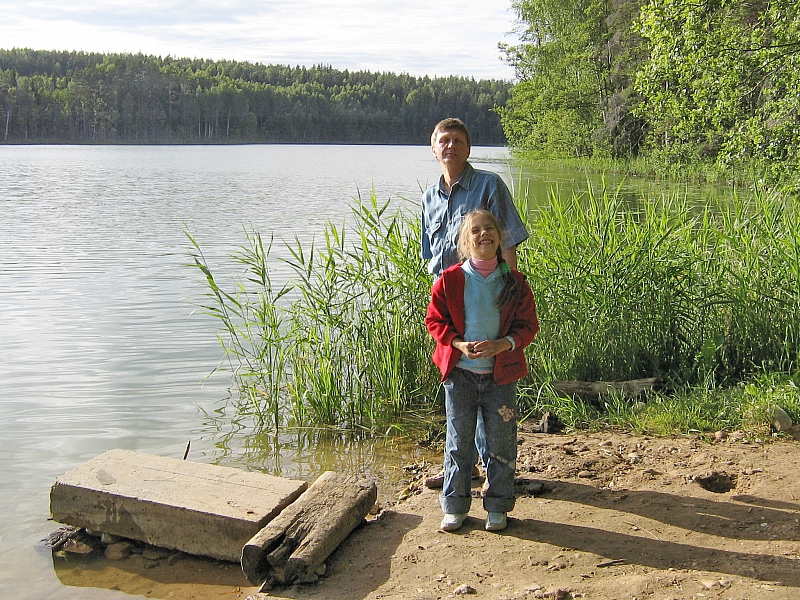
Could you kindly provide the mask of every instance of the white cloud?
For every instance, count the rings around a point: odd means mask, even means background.
[[[507,34],[514,26],[510,0],[410,0],[392,3],[361,0],[262,0],[256,3],[239,0],[224,2],[167,0],[163,2],[107,0],[92,3],[86,0],[21,2],[0,0],[0,47],[118,52],[141,52],[149,54],[309,65],[324,63],[340,69],[406,72],[416,75],[461,75],[479,78],[513,78],[513,70],[501,61],[497,42],[513,42],[515,38]]]

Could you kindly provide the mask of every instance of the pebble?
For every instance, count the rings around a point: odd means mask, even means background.
[[[792,427],[793,423],[792,420],[786,412],[779,406],[776,405],[771,408],[770,412],[771,426],[777,431],[785,431]]]
[[[107,533],[101,531],[100,539],[102,543],[110,545],[121,541],[120,537]]]
[[[578,475],[579,478],[590,478],[594,477],[594,474],[590,471],[585,470],[579,472]]]
[[[171,554],[171,551],[166,549],[152,546],[149,546],[144,549],[142,553],[143,557],[148,560],[156,561],[161,559],[166,558]]]
[[[742,471],[746,475],[752,475],[754,474],[763,472],[763,468],[749,468]]]
[[[125,541],[120,541],[108,545],[105,550],[105,555],[106,559],[114,561],[126,559],[131,553],[132,543]]]
[[[453,593],[455,595],[462,595],[477,594],[476,589],[471,586],[467,584],[463,584],[456,589]]]

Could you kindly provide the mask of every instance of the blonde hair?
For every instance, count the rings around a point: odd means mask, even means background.
[[[488,210],[480,208],[468,212],[462,219],[458,234],[457,243],[457,252],[459,257],[462,261],[471,258],[471,242],[470,238],[472,222],[477,216],[483,216],[487,218],[491,221],[499,235],[498,256],[501,256],[501,247],[504,235],[503,229],[495,215]]]
[[[515,299],[518,293],[517,283],[509,266],[502,255],[502,242],[504,235],[504,231],[495,215],[486,209],[479,208],[468,212],[463,218],[459,230],[457,245],[458,256],[463,260],[468,260],[472,255],[470,238],[473,220],[479,216],[484,216],[490,220],[499,234],[499,242],[497,250],[498,265],[501,269],[503,286],[494,301],[496,308],[501,309]]]

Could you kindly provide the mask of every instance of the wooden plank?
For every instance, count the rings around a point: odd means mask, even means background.
[[[281,584],[288,584],[298,580],[304,580],[314,572],[358,524],[362,522],[377,498],[377,487],[373,481],[354,475],[339,474],[329,471],[320,476],[297,500],[247,542],[242,551],[242,569],[248,580],[255,585],[271,580]]]
[[[239,562],[243,544],[302,494],[308,485],[304,482],[236,469],[117,449],[107,452],[57,478],[51,490],[51,513],[55,521],[137,540],[158,546],[234,562]]]

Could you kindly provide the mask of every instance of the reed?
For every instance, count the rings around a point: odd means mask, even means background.
[[[675,195],[633,203],[614,190],[604,189],[562,200],[554,194],[529,212],[528,226],[532,236],[520,255],[520,266],[529,276],[543,328],[531,350],[534,379],[623,380],[657,375],[678,384],[699,384],[709,380],[722,384],[735,383],[761,370],[794,371],[797,363],[800,296],[800,253],[796,207],[791,199],[761,190],[745,200],[735,193],[724,205],[691,206]]]
[[[406,415],[427,413],[435,406],[439,387],[436,371],[430,360],[433,345],[422,320],[429,296],[430,280],[419,257],[417,221],[406,208],[379,202],[373,192],[367,201],[357,198],[351,205],[350,225],[325,224],[322,243],[305,247],[297,240],[285,244],[286,256],[280,259],[292,272],[291,284],[275,292],[269,279],[270,244],[265,245],[258,233],[248,233],[248,244],[234,256],[246,272],[232,293],[221,291],[196,241],[191,236],[193,265],[203,271],[209,288],[205,310],[223,323],[221,341],[240,389],[240,407],[251,412],[259,423],[269,422],[273,427],[314,425],[373,430],[400,425]]]
[[[752,390],[766,388],[765,398],[782,401],[793,419],[800,417],[794,383],[800,347],[800,217],[794,197],[757,186],[751,195],[732,194],[723,201],[691,206],[679,195],[633,198],[606,186],[564,199],[551,192],[547,198],[528,198],[522,184],[517,191],[517,203],[531,237],[519,250],[519,264],[534,291],[542,330],[528,351],[532,374],[520,383],[520,408],[529,418],[551,410],[570,428],[622,427],[644,433],[663,434],[699,430],[766,427],[768,407]],[[441,409],[441,388],[430,356],[434,346],[422,323],[431,283],[418,253],[419,227],[417,213],[402,203],[379,202],[373,192],[368,199],[355,198],[347,225],[326,224],[321,243],[284,242],[282,262],[291,273],[291,283],[276,290],[269,278],[273,239],[266,243],[258,232],[247,232],[247,243],[233,257],[244,273],[230,291],[223,291],[191,234],[193,266],[202,272],[208,287],[204,309],[221,322],[220,342],[240,390],[236,409],[275,429],[307,426],[405,432],[408,422],[427,422],[432,411]],[[641,404],[615,396],[599,407],[556,395],[547,383],[558,379],[621,380],[659,376],[669,381],[667,392]],[[791,379],[765,383],[778,372]]]

